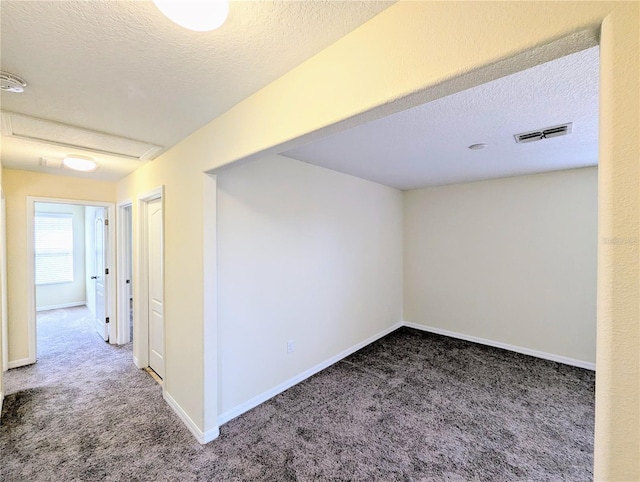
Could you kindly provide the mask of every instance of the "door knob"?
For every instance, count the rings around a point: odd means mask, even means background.
[[[97,279],[97,276],[91,276],[90,279]]]

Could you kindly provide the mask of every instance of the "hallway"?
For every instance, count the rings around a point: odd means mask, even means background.
[[[189,444],[199,445],[162,399],[161,387],[145,372],[136,368],[132,361],[132,345],[114,346],[102,341],[95,331],[90,312],[84,307],[38,312],[38,362],[34,365],[11,370],[5,375],[7,395],[4,402],[0,432],[0,452],[2,456],[0,479],[8,481],[19,480],[50,480],[55,472],[67,480],[101,480],[111,473],[143,468],[150,454],[160,455],[158,447],[168,448],[166,441],[180,439]]]

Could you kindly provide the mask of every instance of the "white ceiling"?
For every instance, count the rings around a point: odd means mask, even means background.
[[[148,1],[21,1],[1,0],[0,5],[1,69],[25,78],[29,85],[23,94],[1,92],[1,109],[138,140],[169,148],[237,103],[336,41],[392,4],[388,1],[232,1],[228,20],[220,29],[207,33],[191,32],[171,23]],[[67,149],[6,137],[2,139],[1,154],[4,167],[49,171],[38,166],[42,155],[64,157]],[[119,179],[141,165],[142,161],[120,160],[107,156],[92,155],[101,167],[89,177],[111,180]],[[71,171],[58,171],[62,174],[76,175]]]
[[[599,49],[594,47],[420,106],[353,128],[283,153],[283,155],[400,189],[407,189],[597,165],[598,145],[598,95]],[[556,125],[573,121],[573,133],[567,136],[518,145],[513,135]],[[482,150],[469,150],[468,145],[485,142],[488,146]]]

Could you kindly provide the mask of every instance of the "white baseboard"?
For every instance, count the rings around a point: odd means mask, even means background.
[[[133,356],[133,362],[136,367],[140,369],[146,368],[142,366],[141,365],[137,357],[135,356]]]
[[[32,361],[30,358],[22,358],[24,359],[13,360],[8,362],[8,368],[11,369],[29,365],[35,363],[35,360]]]
[[[562,356],[517,346],[451,331],[409,322],[400,322],[365,340],[349,348],[329,359],[307,370],[223,413],[218,416],[218,425],[220,426],[263,403],[273,397],[332,365],[359,350],[403,326],[419,330],[442,335],[511,351],[552,361],[595,371],[595,363],[578,360]]]
[[[200,444],[205,444],[215,439],[219,436],[219,428],[215,427],[205,432],[202,432],[182,408],[169,394],[166,390],[163,390],[163,398],[192,433]]]
[[[86,301],[79,301],[81,302],[63,303],[65,304],[52,305],[40,307],[36,307],[36,312],[38,312],[56,309],[61,309],[75,307],[80,306],[84,306],[86,305]]]
[[[359,350],[383,337],[401,327],[403,323],[397,323],[392,326],[345,350],[327,360],[324,361],[270,389],[235,407],[223,413],[218,416],[218,424],[219,426],[254,408],[275,396],[330,366]]]
[[[403,322],[403,326],[419,330],[481,344],[511,351],[560,363],[595,371],[596,367],[595,363],[574,359],[558,355],[522,347],[473,336],[442,329],[414,323],[408,322]]]

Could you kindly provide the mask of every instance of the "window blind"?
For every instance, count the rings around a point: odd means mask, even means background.
[[[36,213],[35,218],[35,271],[36,285],[69,282],[73,282],[73,219],[71,214],[43,213]]]

